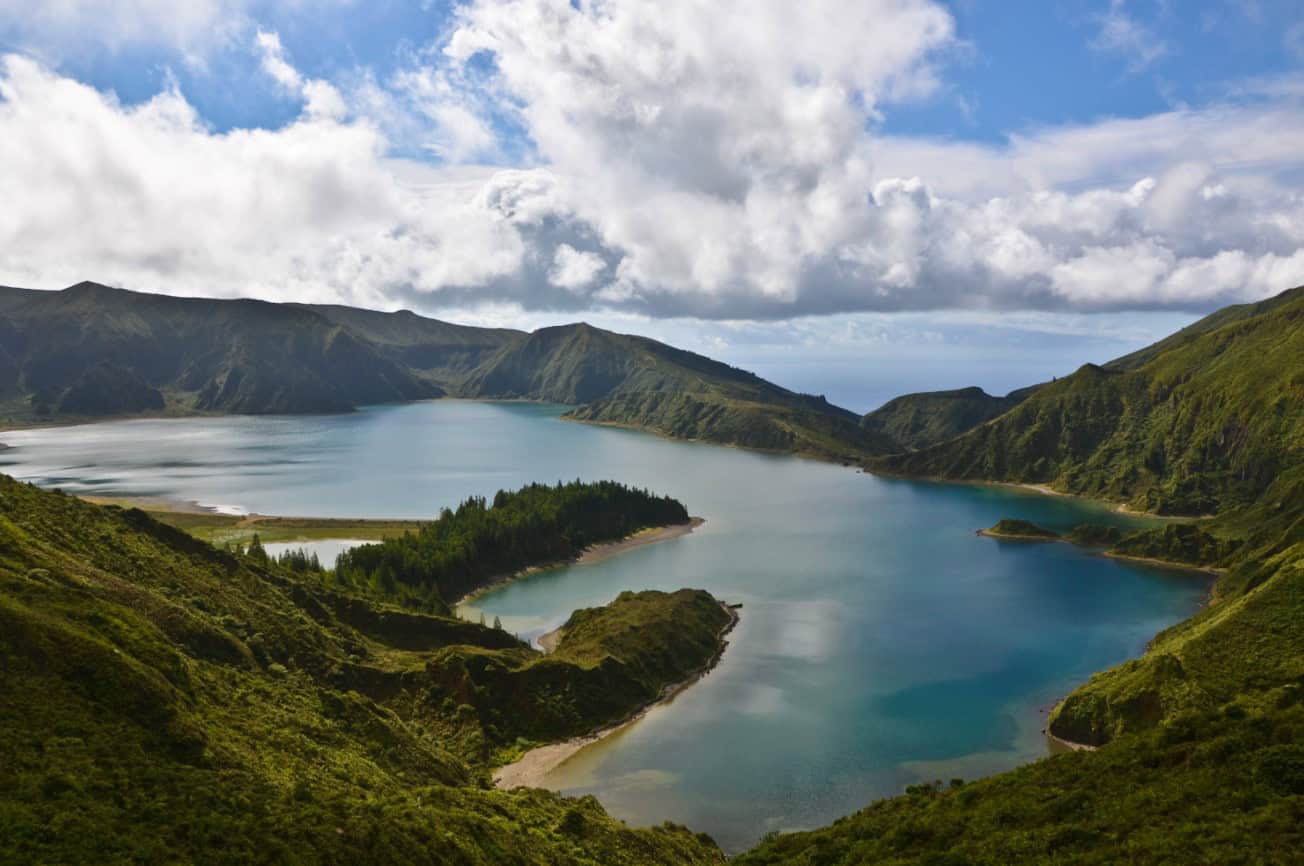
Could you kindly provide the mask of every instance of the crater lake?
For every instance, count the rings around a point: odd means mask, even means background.
[[[476,598],[463,613],[500,618],[507,629],[531,639],[560,625],[574,608],[604,604],[626,589],[699,587],[743,608],[720,665],[678,697],[555,769],[544,783],[565,793],[594,793],[611,813],[636,825],[676,821],[711,834],[730,852],[745,847],[767,832],[819,826],[915,782],[990,774],[1047,755],[1046,709],[1092,673],[1139,654],[1150,636],[1197,610],[1210,586],[1202,576],[1119,562],[1064,544],[1003,542],[974,534],[1004,517],[1022,518],[1061,531],[1081,522],[1140,525],[1105,505],[993,486],[935,484],[886,479],[818,461],[661,439],[648,433],[563,422],[560,407],[533,404],[436,401],[366,409],[349,415],[154,419],[1,432],[0,472],[74,494],[187,501],[218,510],[292,516],[425,519],[465,498],[538,481],[614,479],[676,497],[707,522],[691,534],[596,562],[541,572]]]

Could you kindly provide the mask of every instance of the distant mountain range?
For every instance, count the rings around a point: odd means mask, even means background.
[[[367,404],[443,397],[537,400],[571,405],[571,420],[644,428],[670,437],[821,456],[902,475],[1047,484],[1063,491],[1127,501],[1138,508],[1172,514],[1202,514],[1253,502],[1300,451],[1304,289],[1293,289],[1264,302],[1225,308],[1147,348],[1101,366],[1087,364],[1070,376],[998,397],[973,388],[900,396],[862,418],[819,397],[795,393],[738,368],[643,337],[614,333],[580,323],[525,332],[454,325],[405,311],[386,313],[345,307],[169,297],[82,283],[55,293],[0,287],[0,424],[138,414],[342,412]]]
[[[249,300],[210,300],[153,295],[82,283],[58,292],[0,288],[0,418],[12,423],[90,418],[140,413],[315,413],[348,411],[361,405],[449,396],[494,399],[527,399],[575,405],[571,419],[645,428],[666,435],[854,461],[900,449],[890,437],[861,426],[859,417],[818,397],[794,393],[737,368],[645,338],[612,333],[582,323],[525,332],[454,325],[405,312],[385,313],[332,305],[275,304]]]

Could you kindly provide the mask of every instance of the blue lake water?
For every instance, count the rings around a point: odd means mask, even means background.
[[[917,781],[986,775],[1045,755],[1044,708],[1091,673],[1138,654],[1153,634],[1196,610],[1208,582],[1188,574],[1122,564],[1063,544],[1003,543],[973,534],[1002,517],[1026,518],[1059,530],[1087,520],[1128,526],[1136,521],[1092,503],[1001,488],[888,480],[820,462],[668,440],[642,433],[563,422],[557,406],[442,401],[382,407],[342,416],[144,420],[0,433],[0,472],[77,493],[167,497],[233,510],[299,516],[421,518],[457,501],[534,481],[613,478],[673,495],[708,522],[692,534],[598,562],[541,573],[477,599],[474,608],[528,638],[559,625],[574,608],[605,603],[623,589],[701,587],[744,608],[720,666],[668,704],[552,772],[547,785],[569,793],[595,793],[612,813],[638,825],[674,820],[710,833],[732,851],[770,831],[820,825]]]

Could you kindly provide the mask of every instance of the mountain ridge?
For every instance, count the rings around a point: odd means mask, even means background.
[[[567,419],[641,427],[664,435],[854,461],[900,448],[889,436],[859,429],[857,416],[818,397],[798,394],[726,364],[643,337],[610,332],[581,322],[528,332],[458,325],[404,311],[389,313],[336,305],[280,304],[248,299],[222,300],[149,294],[84,282],[57,292],[0,289],[0,414],[12,423],[103,418],[138,413],[306,413],[350,411],[361,405],[452,396],[485,399],[525,399],[574,405]]]
[[[870,466],[896,475],[1047,484],[1060,491],[1124,502],[1137,509],[1163,514],[1204,515],[1253,504],[1277,474],[1304,457],[1304,368],[1291,360],[1304,358],[1304,290],[1292,289],[1257,305],[1218,312],[1165,341],[1106,365],[1086,364],[1070,375],[1041,386],[1011,410],[955,438],[913,452],[873,459]]]

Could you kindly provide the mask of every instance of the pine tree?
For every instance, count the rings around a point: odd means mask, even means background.
[[[493,623],[493,628],[499,630],[503,630],[503,626],[501,621],[499,617],[495,616]]]
[[[261,542],[259,535],[255,532],[253,535],[246,553],[250,557],[262,563],[268,563],[268,556]]]

